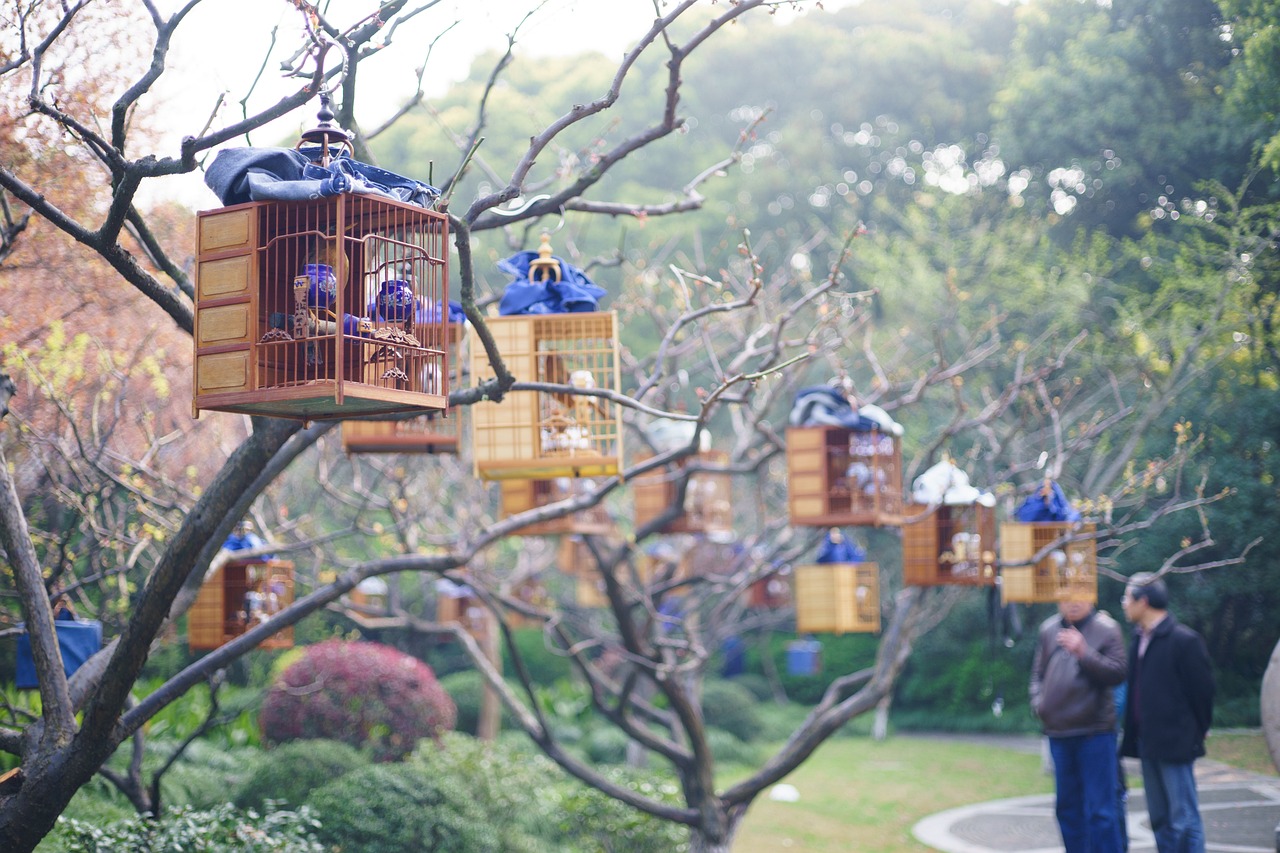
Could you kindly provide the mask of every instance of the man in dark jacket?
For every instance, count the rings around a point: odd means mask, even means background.
[[[1054,766],[1056,787],[1056,814],[1067,853],[1119,853],[1123,848],[1117,772],[1116,767],[1116,719],[1112,688],[1124,681],[1126,670],[1124,643],[1119,625],[1107,613],[1096,611],[1090,601],[1066,600],[1059,602],[1059,613],[1041,624],[1030,680],[1031,706],[1040,719],[1049,743]]]
[[[1132,576],[1122,599],[1125,617],[1137,627],[1130,651],[1130,666],[1122,754],[1140,758],[1149,817],[1159,853],[1204,853],[1205,839],[1193,769],[1194,760],[1205,754],[1204,741],[1210,725],[1215,686],[1207,649],[1201,635],[1178,623],[1168,611],[1168,591],[1164,582],[1148,572]]]

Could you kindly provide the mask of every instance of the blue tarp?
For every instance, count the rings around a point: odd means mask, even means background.
[[[1072,522],[1080,520],[1081,515],[1068,501],[1063,491],[1056,481],[1050,481],[1048,485],[1048,495],[1044,494],[1044,489],[1040,489],[1026,498],[1014,513],[1015,520],[1022,522]]]
[[[220,150],[205,172],[205,182],[218,196],[225,206],[260,200],[299,201],[350,193],[373,195],[428,208],[432,206],[441,193],[434,187],[353,159],[345,150],[333,157],[327,167],[314,163],[320,152],[318,147],[301,150],[267,147],[234,147]]]
[[[843,563],[848,564],[866,562],[866,552],[849,538],[842,535],[838,538],[829,530],[818,550],[815,562],[820,563]]]
[[[102,627],[100,622],[92,620],[77,620],[65,609],[55,617],[55,629],[66,676],[70,676],[102,647]],[[29,635],[23,633],[18,636],[15,679],[16,686],[22,689],[37,688],[38,684]]]
[[[537,252],[525,251],[498,262],[499,270],[514,277],[507,286],[499,305],[499,315],[544,314],[590,312],[598,310],[600,301],[608,292],[593,283],[583,271],[554,256],[560,270],[560,281],[547,280],[533,281],[529,279],[530,263],[539,257]]]

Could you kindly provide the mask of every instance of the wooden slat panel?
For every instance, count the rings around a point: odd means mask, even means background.
[[[199,331],[198,346],[234,343],[248,343],[250,339],[249,303],[244,303],[203,309],[199,311],[197,326]]]
[[[196,372],[197,382],[196,393],[227,392],[248,389],[249,379],[249,358],[248,351],[197,356]]]

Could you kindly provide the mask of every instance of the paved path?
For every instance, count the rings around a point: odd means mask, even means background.
[[[913,835],[924,844],[945,853],[1059,853],[1063,850],[1056,822],[1052,795],[1037,795],[982,803],[946,811],[925,818],[913,827]],[[1205,823],[1208,853],[1277,853],[1277,829],[1280,824],[1280,778],[1257,775],[1208,760],[1196,762],[1201,811]],[[1141,789],[1130,791],[1128,825],[1132,853],[1153,853],[1155,846],[1147,818]]]

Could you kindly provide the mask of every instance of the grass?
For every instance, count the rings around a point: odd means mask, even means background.
[[[1280,775],[1270,757],[1262,731],[1211,733],[1206,742],[1207,758],[1260,774],[1272,776]]]
[[[776,802],[761,796],[751,807],[733,844],[733,853],[774,853],[786,850],[827,853],[857,850],[861,853],[920,853],[930,850],[910,836],[911,827],[925,816],[954,807],[995,799],[1041,793],[1053,793],[1053,779],[1042,772],[1039,755],[957,740],[916,737],[906,733],[878,743],[867,737],[838,737],[828,740],[812,757],[784,781],[799,789],[799,802]],[[1261,731],[1213,733],[1207,741],[1208,758],[1250,771],[1277,776]],[[1141,779],[1132,779],[1131,785],[1141,786]]]
[[[955,740],[896,735],[881,743],[865,738],[837,737],[829,740],[785,781],[799,789],[798,802],[775,802],[762,795],[749,809],[733,846],[734,853],[773,853],[784,850],[829,853],[857,850],[861,853],[892,853],[930,850],[911,836],[910,829],[919,819],[939,811],[976,802],[1052,791],[1052,779],[1042,772],[1039,755]]]

